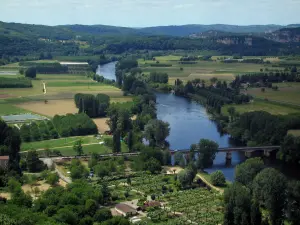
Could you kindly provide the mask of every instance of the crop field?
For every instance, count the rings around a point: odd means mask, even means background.
[[[247,104],[235,105],[226,105],[223,107],[222,108],[222,112],[224,115],[228,115],[228,113],[227,111],[229,107],[233,106],[236,110],[238,112],[241,114],[246,112],[259,111],[265,111],[271,113],[269,114],[278,115],[286,115],[292,113],[300,113],[300,108],[298,109],[294,107],[290,107],[285,105],[282,105],[266,101],[260,100],[254,100],[254,101]]]
[[[248,89],[248,93],[256,97],[284,103],[289,103],[293,104],[298,105],[300,106],[300,83],[281,83],[277,84],[273,84],[273,85],[277,85],[279,87],[278,91],[275,91],[271,89],[266,88],[264,93],[261,90],[261,88],[254,88]]]
[[[124,102],[131,101],[133,98],[124,96],[121,90],[113,86],[95,82],[88,78],[83,74],[79,75],[67,74],[38,74],[36,80],[32,80],[33,88],[1,88],[0,93],[0,115],[16,114],[29,111],[48,116],[53,116],[57,114],[75,113],[78,111],[75,107],[73,100],[74,95],[77,93],[85,93],[96,94],[101,93],[109,95],[111,98],[111,102]],[[46,84],[47,93],[43,95],[43,82],[47,83]],[[48,100],[48,104],[44,104],[44,100]],[[7,77],[8,75],[1,75],[1,77]],[[12,75],[8,76],[12,78]]]
[[[166,207],[168,207],[171,212],[176,212],[182,214],[181,219],[185,218],[186,222],[206,225],[213,224],[222,224],[223,220],[223,207],[222,196],[215,193],[207,190],[203,188],[197,188],[197,189],[182,191],[184,192],[177,192],[169,193],[164,196],[164,200],[167,202]]]
[[[155,61],[151,60],[139,60],[139,65],[144,72],[148,73],[156,71],[157,72],[163,72],[169,74],[169,83],[173,84],[175,79],[181,79],[185,81],[196,79],[201,79],[208,80],[212,78],[212,77],[216,77],[221,80],[229,81],[233,80],[235,76],[242,73],[259,72],[261,68],[268,67],[265,65],[246,63],[223,63],[219,61],[197,61],[196,60],[197,64],[180,64],[179,62],[180,56],[169,56],[156,57]],[[160,64],[161,64],[170,66],[160,67]],[[160,63],[156,63],[157,60]]]

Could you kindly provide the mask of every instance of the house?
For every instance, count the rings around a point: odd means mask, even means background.
[[[126,204],[118,204],[115,206],[115,210],[119,213],[123,215],[125,217],[129,216],[133,216],[137,214],[136,208],[135,210],[133,207],[132,207]]]
[[[9,160],[9,156],[0,156],[0,168],[3,169],[8,169]]]

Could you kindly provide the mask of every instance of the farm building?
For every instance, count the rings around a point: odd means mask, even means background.
[[[123,215],[124,217],[129,216],[133,216],[137,214],[136,208],[135,210],[133,207],[132,207],[126,204],[118,204],[115,206],[115,210],[119,213]]]
[[[0,168],[3,169],[7,169],[8,168],[9,160],[9,156],[0,156]]]

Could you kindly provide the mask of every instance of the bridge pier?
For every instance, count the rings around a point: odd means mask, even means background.
[[[226,152],[226,162],[231,162],[232,158],[232,153],[230,152]]]
[[[264,156],[269,157],[270,157],[270,151],[268,150],[264,150]]]
[[[250,158],[252,156],[252,152],[249,152],[245,151],[245,156],[246,158]]]

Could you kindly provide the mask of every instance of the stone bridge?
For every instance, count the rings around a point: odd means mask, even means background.
[[[271,152],[274,151],[279,150],[280,148],[280,146],[259,146],[257,147],[234,147],[220,148],[219,147],[218,152],[225,152],[226,154],[226,160],[227,160],[231,161],[232,157],[232,152],[244,152],[246,157],[251,157],[252,152],[258,152],[256,151],[263,152],[265,156],[269,157]],[[170,150],[171,155],[173,155],[177,152],[181,152],[187,154],[191,153],[190,152],[190,149],[183,149],[179,150]],[[197,152],[199,151],[194,151]]]

